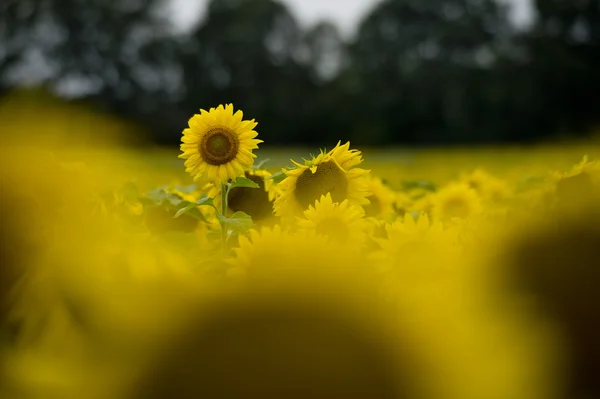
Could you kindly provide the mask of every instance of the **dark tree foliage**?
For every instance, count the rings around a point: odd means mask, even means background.
[[[370,13],[360,26],[357,40],[352,45],[353,65],[363,83],[357,94],[356,104],[360,104],[360,109],[368,110],[366,126],[375,124],[381,132],[380,141],[385,142],[392,137],[397,141],[410,142],[435,141],[467,141],[480,139],[485,132],[485,120],[480,120],[481,101],[487,101],[484,91],[490,79],[490,62],[493,62],[506,19],[498,5],[490,0],[386,0]],[[363,96],[372,92],[375,96]]]
[[[598,127],[600,120],[597,96],[600,90],[600,0],[535,0],[536,22],[525,30],[512,25],[505,3],[494,0],[382,0],[362,20],[355,36],[348,40],[328,20],[303,28],[284,4],[276,0],[210,0],[199,23],[185,35],[176,32],[167,17],[169,0],[4,0],[0,2],[0,95],[7,90],[34,81],[144,123],[158,143],[176,144],[189,117],[198,110],[230,102],[258,121],[261,138],[272,144],[292,144],[331,145],[341,138],[359,144],[451,144],[532,140],[560,135],[583,135]]]
[[[305,130],[306,103],[312,94],[308,70],[295,58],[301,46],[302,33],[297,23],[287,8],[280,3],[270,0],[213,0],[209,3],[206,19],[190,36],[188,49],[182,56],[186,97],[185,110],[190,114],[197,112],[200,107],[204,108],[218,104],[231,102],[259,121],[263,138],[273,143],[284,143],[288,141],[303,141],[302,134]]]

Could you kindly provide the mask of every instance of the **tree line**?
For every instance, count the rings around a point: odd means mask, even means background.
[[[346,38],[332,22],[322,21],[305,29],[286,6],[277,0],[209,0],[204,16],[194,28],[181,34],[167,14],[168,0],[3,0],[0,4],[0,95],[34,80],[59,93],[134,120],[148,128],[157,143],[172,144],[178,142],[189,117],[200,109],[231,102],[249,117],[258,119],[261,138],[271,144],[322,144],[344,139],[359,145],[405,144],[452,144],[529,141],[556,136],[584,136],[600,126],[600,0],[534,0],[535,20],[527,29],[514,24],[505,3],[493,0],[382,0],[363,17],[353,38]]]

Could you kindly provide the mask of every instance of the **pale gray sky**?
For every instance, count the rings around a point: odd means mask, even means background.
[[[345,35],[351,36],[355,31],[357,24],[368,10],[381,0],[280,0],[288,5],[301,24],[308,26],[322,19],[333,20]],[[208,0],[172,0],[174,18],[180,30],[184,31],[190,27],[202,17]],[[515,22],[520,25],[527,25],[532,19],[531,0],[499,0],[513,4],[512,16]]]

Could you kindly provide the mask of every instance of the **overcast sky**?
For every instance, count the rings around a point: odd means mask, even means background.
[[[345,35],[350,36],[355,32],[357,24],[368,10],[381,0],[281,0],[291,8],[294,14],[304,26],[311,25],[320,20],[325,19],[333,20]],[[173,4],[173,17],[182,32],[195,24],[203,15],[208,0],[171,0]],[[524,26],[532,20],[531,0],[500,0],[513,4],[513,10],[512,14],[515,22]]]

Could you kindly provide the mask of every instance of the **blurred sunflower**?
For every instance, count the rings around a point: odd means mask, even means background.
[[[577,208],[583,205],[590,195],[599,195],[598,189],[600,186],[600,164],[596,161],[589,161],[587,154],[581,162],[575,165],[567,172],[556,172],[551,175],[550,180],[554,184],[555,196],[557,203],[560,208],[571,207]]]
[[[248,236],[240,236],[238,247],[234,249],[235,257],[228,260],[231,267],[228,271],[228,276],[235,277],[249,275],[277,275],[280,271],[290,272],[294,270],[305,270],[313,269],[316,274],[340,268],[346,268],[363,265],[360,254],[352,248],[338,242],[325,240],[313,231],[304,230],[293,232],[282,229],[279,224],[272,227],[263,227],[255,230],[251,230]]]
[[[413,201],[407,193],[398,191],[400,192],[394,192],[394,201],[392,205],[395,213],[402,216],[413,206]]]
[[[273,202],[280,192],[279,188],[272,179],[264,180],[273,174],[268,171],[263,169],[252,169],[245,172],[245,177],[259,185],[259,189],[243,187],[235,187],[230,190],[228,200],[228,207],[231,213],[241,211],[251,216],[254,222],[265,222],[269,220],[273,221]],[[207,195],[215,198],[214,202],[217,209],[221,209],[221,202],[220,187],[212,186]]]
[[[451,183],[445,186],[432,197],[432,214],[438,220],[465,219],[482,211],[481,199],[475,190],[465,183]]]
[[[340,203],[334,203],[329,192],[316,202],[313,208],[312,204],[304,213],[304,218],[298,218],[298,226],[309,231],[314,231],[321,236],[326,236],[329,240],[345,244],[351,244],[358,247],[364,244],[366,239],[365,231],[367,226],[364,217],[364,211],[360,208],[349,204],[348,200],[345,200]]]
[[[485,200],[493,203],[497,203],[509,198],[512,194],[512,190],[509,184],[504,180],[498,178],[481,169],[476,169],[475,171],[463,177],[462,181],[469,185],[473,189]]]
[[[554,172],[552,175],[552,180],[556,181],[576,176],[582,174],[596,175],[600,174],[600,163],[596,160],[590,161],[588,155],[585,155],[580,162],[573,166],[569,171],[565,172]]]
[[[286,259],[288,255],[285,253],[294,247],[294,241],[290,233],[282,230],[280,225],[276,225],[271,228],[267,227],[251,230],[248,236],[239,236],[238,248],[234,248],[235,257],[229,261],[234,266],[228,271],[229,275],[234,276],[245,273],[255,265],[265,262],[273,262],[274,259]]]
[[[332,200],[339,203],[347,199],[351,204],[360,206],[370,203],[366,196],[369,195],[367,178],[369,171],[355,167],[362,162],[361,152],[354,150],[349,150],[349,142],[341,146],[339,141],[335,148],[328,153],[322,152],[316,157],[302,164],[294,162],[297,167],[296,169],[284,171],[287,177],[279,184],[282,191],[281,196],[275,200],[275,214],[289,220],[293,220],[323,195],[330,193]]]
[[[407,213],[402,219],[386,226],[387,235],[387,239],[378,240],[384,253],[377,254],[378,257],[382,256],[394,264],[413,264],[412,261],[418,264],[434,255],[448,254],[457,250],[456,241],[456,231],[452,229],[445,229],[440,221],[430,221],[429,217],[425,214],[421,214],[415,218],[412,214]]]
[[[181,148],[183,152],[179,157],[185,159],[186,171],[192,175],[195,181],[208,182],[216,184],[224,183],[231,179],[243,175],[245,171],[250,169],[256,156],[252,151],[263,141],[255,139],[258,133],[253,130],[257,124],[254,119],[242,121],[243,113],[239,110],[234,113],[232,103],[226,106],[220,105],[216,108],[211,108],[208,112],[202,109],[200,114],[194,115],[189,121],[189,128],[184,129],[183,134]]]
[[[563,385],[555,392],[561,392],[561,398],[592,398],[600,396],[600,382],[598,378],[600,367],[600,321],[596,315],[600,298],[600,268],[600,254],[597,243],[600,239],[600,211],[597,201],[588,199],[588,203],[568,212],[555,212],[552,218],[545,218],[514,231],[501,256],[497,257],[503,272],[508,272],[508,284],[512,289],[511,293],[527,299],[536,313],[532,318],[538,317],[545,321],[556,341],[546,348],[550,355],[557,356],[559,362],[554,365],[561,374],[551,382]]]
[[[368,189],[372,194],[366,198],[371,202],[364,206],[365,215],[368,217],[375,217],[388,218],[394,215],[395,212],[394,207],[397,198],[396,193],[383,183],[382,179],[371,175],[368,179]]]
[[[412,204],[404,199],[405,203],[407,202],[410,204],[404,209],[410,212],[414,212],[423,213],[430,215],[433,213],[435,193],[427,193],[421,197],[415,198],[412,202]]]

